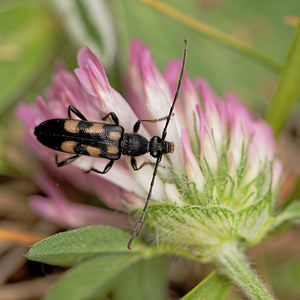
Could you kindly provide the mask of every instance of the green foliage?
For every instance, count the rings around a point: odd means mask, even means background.
[[[52,236],[34,245],[27,255],[29,259],[45,263],[64,266],[77,265],[66,272],[62,278],[54,287],[47,296],[46,299],[50,300],[63,299],[66,294],[71,299],[100,299],[112,291],[115,299],[143,299],[147,300],[156,299],[165,299],[167,283],[166,260],[162,257],[155,256],[160,253],[150,250],[137,241],[134,243],[138,246],[139,252],[134,250],[128,251],[127,245],[130,235],[127,233],[113,227],[97,226],[89,226],[89,227],[63,232]]]
[[[57,26],[43,5],[34,0],[26,1],[27,2],[14,0],[15,1],[1,1],[0,8],[0,26],[1,30],[0,43],[0,112],[9,106],[17,95],[41,73],[42,69],[46,64],[55,46],[55,38],[57,34]]]
[[[291,111],[295,104],[300,98],[300,31],[300,18],[298,24],[295,30],[286,59],[285,63],[281,72],[279,81],[277,89],[274,97],[271,103],[267,113],[267,118],[268,122],[273,126],[274,132],[278,135],[280,131],[284,126],[287,119]]]
[[[129,251],[126,246],[130,236],[129,234],[114,227],[96,226],[87,227],[60,233],[54,235],[41,241],[34,245],[27,255],[29,259],[49,264],[68,266],[76,264],[80,262],[101,254],[114,253],[125,253]]]
[[[213,271],[202,281],[193,289],[181,299],[184,300],[195,300],[199,299],[212,300],[221,300],[225,298],[228,289],[230,285],[229,281],[225,277],[220,275],[215,271]]]
[[[117,21],[118,19],[121,41],[120,58],[124,68],[127,64],[127,52],[130,40],[137,37],[150,46],[155,61],[162,70],[170,59],[180,57],[182,48],[182,42],[185,37],[189,40],[189,48],[187,66],[188,73],[192,76],[202,76],[210,82],[215,90],[221,94],[225,91],[231,90],[242,96],[253,108],[262,109],[271,96],[270,91],[278,74],[271,71],[261,64],[261,62],[232,50],[214,39],[206,37],[194,30],[152,8],[138,0],[113,1]],[[187,16],[198,20],[214,29],[222,31],[232,37],[239,39],[250,48],[277,62],[282,63],[293,33],[293,28],[284,24],[283,16],[294,15],[300,8],[300,2],[292,0],[284,1],[274,0],[271,5],[266,2],[230,0],[211,7],[205,7],[198,1],[164,0],[164,2]]]
[[[299,223],[300,221],[300,202],[294,202],[285,208],[276,218],[276,223],[279,224],[285,221],[295,221]]]
[[[274,253],[265,258],[265,264],[267,267],[267,274],[271,281],[273,287],[278,299],[287,299],[291,300],[300,298],[299,282],[300,274],[300,261],[299,256],[296,251],[296,254],[289,253],[289,255],[278,256]],[[280,276],[277,275],[280,274]]]
[[[119,274],[138,259],[134,254],[128,253],[124,253],[122,254],[108,254],[99,256],[89,260],[66,272],[66,273],[50,292],[45,299],[50,300],[65,299],[66,295],[67,295],[69,299],[76,300],[100,299],[108,293],[113,286]]]
[[[154,258],[140,260],[135,263],[129,267],[126,271],[121,274],[120,278],[117,283],[113,293],[113,300],[141,300],[139,299],[148,300],[163,300],[167,299],[166,290],[167,292],[167,265],[166,258],[162,257],[152,257]]]

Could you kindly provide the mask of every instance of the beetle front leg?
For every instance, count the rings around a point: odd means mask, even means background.
[[[75,155],[64,160],[60,162],[58,162],[58,157],[59,156],[55,155],[55,162],[57,166],[57,167],[61,167],[69,164],[76,160],[76,159],[80,157],[80,155],[78,154],[76,155]]]
[[[147,165],[153,165],[153,167],[156,163],[155,162],[145,161],[138,167],[137,168],[137,163],[135,158],[133,157],[131,157],[131,165],[133,169],[134,170],[136,171],[141,169],[142,168]]]
[[[111,168],[113,166],[114,160],[111,160],[105,167],[103,171],[100,171],[94,168],[92,168],[86,171],[84,171],[84,173],[95,172],[101,174],[106,174]]]
[[[112,120],[115,124],[115,125],[119,125],[119,120],[117,116],[114,112],[111,112],[109,113],[102,118],[102,120],[105,120],[110,116]]]
[[[68,118],[71,119],[72,119],[71,116],[71,112],[73,112],[73,114],[74,114],[79,118],[82,120],[87,121],[86,117],[76,108],[74,106],[70,105],[68,108]]]
[[[158,119],[146,120],[140,120],[136,121],[136,122],[133,127],[133,133],[137,133],[139,129],[142,122],[154,123],[168,119],[168,116],[163,117]]]

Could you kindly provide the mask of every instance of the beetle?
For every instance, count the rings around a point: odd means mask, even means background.
[[[150,199],[158,167],[163,155],[174,151],[174,143],[166,141],[167,130],[178,96],[181,84],[186,61],[187,45],[187,41],[184,39],[185,45],[181,69],[175,95],[168,115],[160,119],[148,120],[139,120],[134,124],[132,133],[125,133],[123,127],[119,125],[119,120],[117,116],[113,111],[103,117],[104,121],[110,117],[113,123],[92,122],[87,120],[85,116],[76,108],[70,105],[68,108],[68,119],[52,119],[44,121],[34,128],[34,133],[38,141],[49,148],[59,151],[69,153],[74,155],[62,161],[58,162],[57,154],[55,160],[57,167],[61,167],[70,164],[83,155],[108,159],[110,160],[103,170],[99,170],[92,168],[84,172],[94,172],[102,174],[106,174],[111,168],[115,160],[120,159],[121,155],[127,155],[131,157],[131,166],[136,171],[149,164],[154,165],[153,175],[145,204],[141,215],[136,225],[128,245],[128,249],[131,249],[131,243],[138,234],[144,219],[145,215]],[[167,120],[161,137],[157,136],[152,137],[149,142],[145,137],[137,133],[142,123],[151,122],[157,122]],[[145,161],[138,168],[135,157],[148,153],[156,159],[156,163]],[[71,113],[72,113],[80,119],[72,119]]]
[[[113,120],[114,124],[87,121],[84,115],[76,108],[70,105],[68,108],[68,119],[52,119],[44,121],[35,127],[34,133],[38,141],[44,145],[52,149],[63,152],[70,153],[75,155],[60,162],[58,162],[56,154],[55,159],[57,167],[61,167],[71,163],[83,155],[97,157],[105,158],[110,160],[103,170],[98,170],[94,168],[84,171],[87,173],[92,171],[101,174],[105,174],[110,170],[113,165],[114,161],[120,159],[121,155],[126,155],[131,156],[131,165],[134,170],[138,170],[148,164],[156,164],[152,162],[143,162],[138,168],[135,157],[145,154],[149,152],[152,157],[157,158],[163,154],[173,152],[174,150],[174,143],[163,140],[159,136],[155,136],[149,141],[144,137],[137,133],[142,122],[158,122],[167,119],[167,116],[159,119],[149,120],[138,120],[133,127],[133,133],[125,133],[123,127],[119,125],[119,121],[117,115],[111,112],[102,119],[105,120],[109,117]],[[75,114],[80,120],[72,119],[71,113]]]

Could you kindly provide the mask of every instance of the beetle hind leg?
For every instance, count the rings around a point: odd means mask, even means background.
[[[88,170],[84,171],[84,173],[95,172],[95,173],[104,174],[108,173],[108,172],[111,168],[113,166],[114,160],[110,160],[110,161],[105,167],[103,171],[98,170],[94,168],[92,168]]]
[[[74,161],[82,155],[77,154],[77,155],[72,156],[60,162],[58,162],[58,157],[59,156],[55,155],[55,162],[57,166],[57,167],[61,167],[72,163]]]

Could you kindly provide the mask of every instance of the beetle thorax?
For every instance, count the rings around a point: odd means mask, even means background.
[[[123,154],[131,156],[137,156],[145,154],[145,153],[149,152],[149,144],[148,140],[144,137],[138,134],[134,133],[125,133],[121,142],[121,150],[122,154]]]

